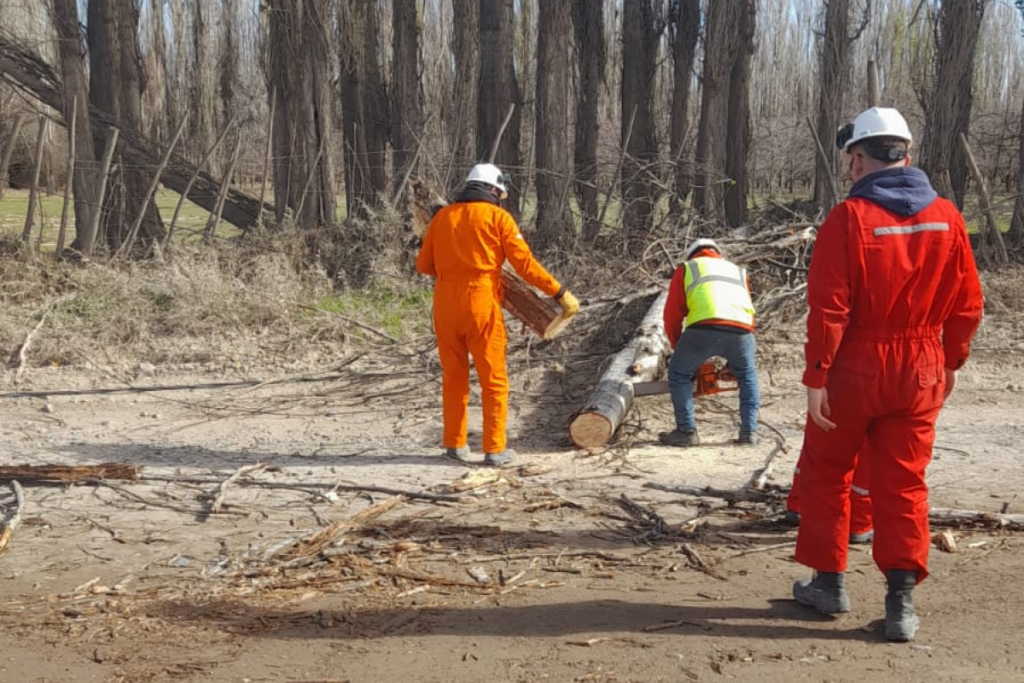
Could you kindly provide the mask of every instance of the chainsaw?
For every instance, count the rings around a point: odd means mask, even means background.
[[[708,396],[727,391],[738,390],[738,381],[722,358],[715,357],[704,362],[698,369],[693,378],[693,396]],[[669,393],[669,385],[668,380],[659,380],[633,383],[635,397]]]

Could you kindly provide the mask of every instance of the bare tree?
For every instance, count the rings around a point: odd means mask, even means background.
[[[208,0],[191,0],[192,20],[192,58],[189,82],[189,114],[190,141],[193,153],[198,156],[210,147],[215,137],[215,88],[212,55],[210,50],[211,32],[208,27]],[[211,168],[216,176],[222,167],[215,157],[211,162]]]
[[[935,180],[948,171],[955,200],[962,207],[967,181],[967,167],[963,152],[957,141],[960,134],[968,135],[973,99],[974,62],[980,27],[988,0],[945,0],[941,3],[935,54],[935,69],[931,93],[925,113],[925,131],[920,160],[921,167]]]
[[[582,236],[584,243],[589,244],[598,236],[601,226],[598,220],[597,155],[600,127],[598,114],[599,110],[600,88],[605,76],[605,45],[603,27],[604,3],[590,0],[573,0],[572,15],[579,79],[576,110],[574,159],[575,192],[583,219]]]
[[[572,216],[568,204],[568,193],[571,170],[571,158],[569,136],[570,55],[568,43],[563,38],[571,32],[571,6],[564,0],[540,0],[537,55],[536,111],[536,155],[537,227],[540,244],[556,244],[569,249],[576,239]]]
[[[658,40],[661,33],[652,0],[638,0],[623,4],[623,50],[620,92],[621,104],[621,139],[626,155],[621,172],[623,211],[623,224],[628,242],[632,245],[645,238],[652,228],[654,204],[652,200],[648,174],[657,157],[657,135],[652,109]]]
[[[393,43],[391,89],[391,135],[393,172],[392,177],[393,192],[397,190],[414,159],[418,145],[417,138],[422,135],[424,101],[420,78],[422,63],[420,36],[421,30],[417,15],[417,0],[395,0],[392,9],[392,39]]]
[[[725,171],[730,183],[726,190],[725,199],[726,220],[731,227],[737,227],[746,222],[749,185],[747,164],[751,138],[751,129],[749,97],[752,59],[756,46],[754,40],[755,34],[757,5],[756,0],[740,0],[739,18],[736,37],[737,49],[730,76],[728,114],[726,138],[726,156]]]
[[[697,43],[700,31],[700,0],[674,0],[669,19],[670,34],[673,62],[673,86],[670,113],[670,150],[675,163],[673,185],[674,190],[671,202],[673,212],[679,213],[690,191],[692,172],[683,157],[689,123],[689,103]]]
[[[694,189],[694,208],[706,218],[724,222],[725,168],[725,139],[728,114],[729,81],[737,49],[736,30],[741,0],[724,0],[710,3],[707,13],[704,62],[702,80],[703,92],[695,158],[697,178]]]
[[[850,0],[828,0],[825,5],[825,28],[820,51],[819,99],[816,132],[827,156],[827,161],[819,155],[815,156],[816,162],[813,201],[827,210],[831,209],[831,184],[838,170],[838,156],[833,141],[843,112],[844,96],[848,86],[850,66],[851,43],[849,37]]]
[[[66,122],[71,125],[73,108],[75,112],[75,152],[76,162],[73,178],[67,180],[73,184],[76,233],[83,242],[94,243],[95,236],[87,235],[93,223],[92,219],[97,202],[97,188],[96,176],[93,166],[96,161],[89,111],[89,97],[84,45],[80,25],[76,0],[53,0],[53,20],[59,42],[58,51],[60,58],[63,83],[64,107],[63,115]]]
[[[220,73],[219,80],[220,112],[220,120],[218,128],[225,126],[236,113],[239,81],[239,42],[237,38],[239,19],[237,9],[237,0],[222,0],[221,9],[221,50],[219,60]]]
[[[278,225],[283,223],[286,208],[290,208],[298,225],[307,228],[334,226],[336,205],[331,156],[332,105],[331,72],[328,53],[330,17],[328,0],[306,0],[300,3],[289,0],[270,0],[268,91],[272,101],[276,102],[273,132],[274,166],[274,190]]]
[[[108,2],[90,2],[88,6],[88,41],[90,61],[90,97],[92,105],[109,116],[119,129],[134,132],[141,131],[141,95],[146,83],[138,40],[139,10],[135,0],[108,0]],[[122,246],[135,219],[142,211],[146,211],[136,243],[145,248],[154,243],[162,242],[164,234],[161,218],[154,202],[143,203],[151,177],[149,169],[119,164],[107,192],[105,228],[106,243],[114,251]],[[77,235],[71,247],[86,255],[90,255],[94,246],[88,239],[100,239],[96,234]],[[93,128],[94,149],[103,147],[107,131]]]
[[[491,150],[510,107],[515,107],[501,138],[494,162],[508,169],[518,169],[520,165],[520,102],[514,54],[515,26],[514,0],[480,0],[479,13],[479,70],[477,88],[477,120],[476,155],[478,160],[489,159]],[[509,189],[509,200],[506,205],[514,215],[519,204],[520,189],[516,182]]]
[[[451,160],[456,172],[449,174],[447,191],[451,192],[463,182],[464,174],[477,159],[476,148],[477,85],[479,77],[479,0],[452,0],[454,38],[452,45],[454,68],[452,102],[445,109]]]

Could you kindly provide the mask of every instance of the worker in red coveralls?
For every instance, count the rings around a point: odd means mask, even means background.
[[[912,589],[928,575],[929,527],[925,470],[931,458],[937,414],[954,387],[982,315],[982,292],[963,218],[951,202],[937,196],[924,172],[909,166],[911,135],[905,119],[894,109],[870,108],[840,130],[836,144],[848,154],[853,185],[848,198],[833,209],[819,231],[808,279],[808,315],[803,382],[807,388],[808,411],[800,485],[802,511],[795,558],[816,571],[812,579],[794,583],[794,599],[827,614],[850,611],[850,602],[844,583],[850,526],[850,488],[858,456],[870,458],[870,489],[875,527],[873,559],[886,577],[885,637],[893,641],[911,641],[920,626],[912,604]]]
[[[850,488],[850,525],[849,544],[870,544],[874,537],[870,492],[870,476],[869,471],[870,457],[858,457]],[[801,511],[800,484],[800,475],[803,458],[802,450],[794,471],[791,488],[786,501],[786,520],[794,526],[799,524]]]
[[[686,262],[676,270],[671,280],[663,316],[665,330],[673,351],[668,368],[669,387],[675,415],[675,430],[660,434],[661,444],[682,447],[699,445],[693,407],[693,378],[700,366],[711,356],[723,356],[737,380],[740,394],[740,444],[755,444],[760,396],[755,360],[754,311],[745,270],[723,258],[720,248],[712,239],[697,239],[686,249]]]

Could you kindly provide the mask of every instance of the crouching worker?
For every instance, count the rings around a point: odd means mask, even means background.
[[[669,387],[675,415],[675,430],[660,434],[661,444],[685,447],[699,445],[693,406],[693,378],[699,367],[710,357],[723,356],[738,382],[740,395],[740,422],[739,443],[755,444],[760,397],[758,376],[755,363],[754,312],[746,271],[723,258],[721,248],[711,239],[697,239],[686,249],[686,262],[677,269],[672,277],[664,313],[664,327],[673,351],[668,368]]]
[[[467,440],[467,413],[469,394],[469,361],[471,356],[481,385],[483,420],[483,447],[486,465],[501,466],[514,462],[515,452],[507,447],[506,431],[509,385],[506,367],[506,331],[500,303],[502,297],[500,271],[506,259],[525,281],[558,301],[567,315],[574,315],[580,308],[577,299],[536,261],[511,215],[498,205],[507,195],[508,177],[492,164],[478,164],[471,170],[464,188],[455,201],[437,212],[426,230],[416,264],[418,272],[434,277],[433,318],[442,372],[443,442],[446,457],[464,461],[471,455]]]
[[[873,560],[886,578],[885,637],[893,641],[911,641],[920,626],[912,601],[912,589],[927,577],[930,540],[925,472],[931,458],[937,416],[969,354],[970,343],[982,317],[982,292],[963,217],[952,203],[937,195],[924,172],[910,166],[911,133],[904,118],[895,109],[870,108],[841,130],[836,143],[848,156],[852,186],[849,196],[830,212],[818,234],[807,279],[808,314],[803,383],[807,388],[808,420],[800,466],[801,519],[794,559],[815,570],[814,577],[797,581],[792,592],[798,602],[828,614],[851,610],[845,584],[851,512],[850,491],[861,458],[867,458],[874,525]]]

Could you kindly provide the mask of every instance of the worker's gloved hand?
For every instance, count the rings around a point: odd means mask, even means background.
[[[578,299],[569,291],[563,288],[563,292],[561,294],[556,300],[560,306],[561,306],[566,317],[574,316],[580,309],[580,305]]]

